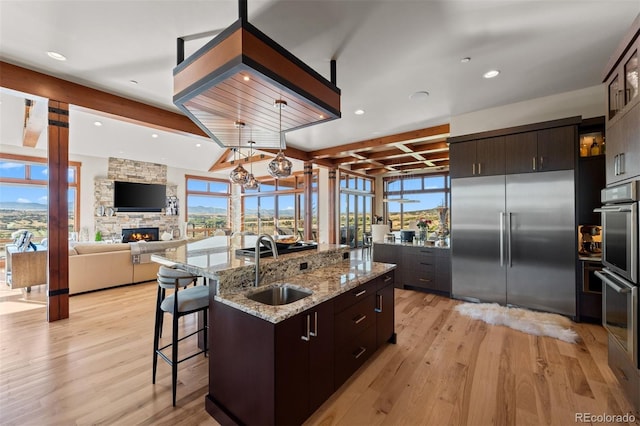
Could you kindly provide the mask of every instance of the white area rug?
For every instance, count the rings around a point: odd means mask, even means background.
[[[577,341],[578,337],[577,333],[570,328],[572,322],[567,318],[556,314],[536,312],[520,308],[512,308],[500,305],[496,303],[462,303],[454,308],[463,315],[495,325],[502,325],[530,334],[541,336],[547,336],[559,339],[566,342],[573,343]]]

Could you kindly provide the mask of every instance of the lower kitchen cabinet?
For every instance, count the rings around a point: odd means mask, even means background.
[[[275,396],[277,394],[275,411],[277,424],[300,424],[324,402],[334,392],[333,372],[334,368],[333,349],[333,325],[334,319],[332,303],[326,302],[277,324],[275,328]]]
[[[450,295],[451,291],[451,262],[449,249],[405,246],[402,249],[403,262],[401,267],[404,281],[404,286],[427,290],[441,294]]]
[[[276,324],[267,321],[215,300],[210,307],[210,332],[209,393],[206,399],[206,410],[221,423],[274,425],[272,424],[301,424],[324,402],[385,342],[395,343],[394,322],[394,270]]]
[[[385,244],[375,243],[373,249],[373,261],[394,264],[398,265],[395,271],[395,282],[396,288],[402,288],[402,282],[400,266],[402,259],[402,254],[400,248],[400,246],[391,244]]]

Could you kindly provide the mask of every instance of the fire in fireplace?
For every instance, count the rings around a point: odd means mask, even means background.
[[[147,227],[145,228],[136,228],[122,229],[122,241],[125,242],[152,241],[159,241],[159,228]]]

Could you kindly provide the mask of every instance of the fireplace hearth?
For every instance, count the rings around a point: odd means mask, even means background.
[[[144,227],[142,228],[132,228],[122,229],[122,242],[128,243],[128,242],[151,241],[159,241],[159,227]]]

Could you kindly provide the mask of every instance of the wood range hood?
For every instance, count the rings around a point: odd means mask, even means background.
[[[280,135],[292,130],[340,118],[340,91],[335,84],[335,61],[331,61],[331,81],[327,80],[247,21],[247,0],[239,0],[239,19],[187,59],[184,59],[184,38],[178,38],[178,64],[174,70],[174,104],[216,142],[223,147],[248,147],[247,140],[252,140],[256,149],[266,148],[284,149],[284,139]],[[286,106],[282,111],[274,106],[276,100],[285,100]],[[241,134],[238,129],[238,122],[243,123]]]

